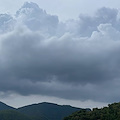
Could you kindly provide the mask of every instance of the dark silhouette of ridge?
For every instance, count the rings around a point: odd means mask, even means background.
[[[35,120],[41,120],[39,119],[44,120],[61,120],[65,117],[73,113],[73,112],[81,110],[81,108],[72,107],[68,105],[59,105],[52,103],[43,102],[43,103],[34,104],[19,108],[18,109],[19,112],[24,113],[24,114],[32,117],[33,118],[35,118]]]
[[[81,110],[81,108],[71,107],[73,106],[67,105],[59,105],[54,103],[50,103],[46,102],[35,104],[24,106],[17,109],[5,104],[5,103],[0,102],[0,120],[61,120],[65,117],[73,113],[74,112]],[[85,110],[87,110],[86,108]]]

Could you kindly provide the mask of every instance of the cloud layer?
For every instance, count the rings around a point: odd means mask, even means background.
[[[17,11],[15,17],[7,14],[0,14],[0,68],[0,91],[6,94],[6,93],[10,92],[17,93],[23,95],[30,95],[35,94],[42,95],[53,96],[61,98],[77,100],[89,100],[107,102],[116,101],[120,99],[119,95],[120,85],[120,54],[120,27],[119,29],[120,21],[119,12],[117,9],[103,8],[99,9],[94,16],[80,15],[78,20],[69,20],[65,22],[60,22],[57,16],[48,14],[45,10],[40,9],[38,5],[34,3],[29,3],[27,2]]]

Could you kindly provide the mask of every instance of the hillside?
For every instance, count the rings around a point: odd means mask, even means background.
[[[3,110],[13,110],[16,109],[12,107],[7,105],[4,103],[0,102],[0,111]]]
[[[120,102],[118,103],[109,104],[108,107],[100,108],[102,109],[95,108],[91,111],[81,110],[77,112],[76,112],[69,116],[64,118],[64,120],[120,120]]]
[[[35,104],[23,107],[18,109],[18,111],[27,115],[36,120],[62,120],[64,117],[69,115],[76,111],[79,111],[80,109],[81,108],[77,108],[66,105],[59,105],[51,103],[44,103],[46,102],[43,103]]]
[[[17,110],[3,110],[5,111],[0,111],[0,120],[32,120],[32,119],[25,115],[21,113],[16,111]]]

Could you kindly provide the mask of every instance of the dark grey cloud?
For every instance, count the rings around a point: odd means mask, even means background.
[[[23,95],[39,94],[41,95],[54,96],[67,99],[84,100],[107,101],[116,101],[120,99],[119,94],[120,86],[119,82],[120,76],[119,72],[120,64],[120,41],[119,20],[120,22],[118,9],[103,8],[99,9],[94,16],[90,16],[80,15],[79,20],[69,20],[64,23],[58,21],[58,16],[50,15],[43,10],[39,8],[38,4],[32,3],[25,3],[16,13],[16,15],[12,17],[8,15],[4,15],[3,20],[1,17],[0,21],[10,21],[15,24],[11,24],[12,29],[6,31],[5,32],[3,28],[4,34],[0,34],[0,91],[5,93],[10,92],[14,92]]]

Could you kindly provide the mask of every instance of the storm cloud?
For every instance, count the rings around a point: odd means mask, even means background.
[[[120,85],[120,22],[120,11],[116,9],[104,8],[99,9],[94,16],[80,15],[78,20],[69,20],[65,22],[60,22],[58,16],[49,14],[44,10],[40,9],[38,5],[34,3],[30,3],[26,2],[16,13],[14,16],[6,14],[0,14],[0,80],[0,91],[5,93],[9,92],[16,93],[23,95],[32,95],[36,94],[41,95],[54,96],[60,98],[75,100],[90,100],[102,102],[107,102],[116,101],[120,99],[119,95]]]

